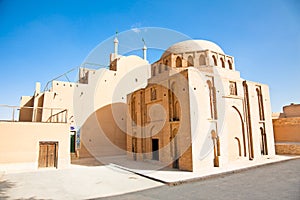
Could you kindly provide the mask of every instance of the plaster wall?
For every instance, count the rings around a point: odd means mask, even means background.
[[[34,169],[38,169],[39,145],[40,141],[45,141],[58,142],[58,168],[65,168],[69,166],[70,160],[70,143],[69,128],[69,124],[63,123],[46,123],[24,122],[0,122],[0,134],[1,138],[0,143],[0,167],[5,169],[7,167],[11,164],[16,165],[23,165],[27,168]]]

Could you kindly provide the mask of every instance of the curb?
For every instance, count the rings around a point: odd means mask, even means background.
[[[300,157],[295,157],[284,160],[281,160],[273,162],[260,164],[259,165],[251,166],[245,168],[237,169],[229,171],[223,172],[216,174],[209,175],[201,177],[194,178],[180,181],[170,182],[165,183],[170,186],[175,186],[183,184],[207,180],[220,177],[225,177],[223,176],[228,175],[242,172],[257,168],[264,167],[281,163],[286,162],[293,160],[300,159]]]
[[[129,169],[112,163],[113,166],[118,168],[132,173],[151,180],[159,182],[165,184],[169,186],[175,186],[187,183],[202,181],[219,177],[223,177],[226,175],[228,175],[242,172],[257,168],[264,167],[281,163],[286,162],[293,160],[300,159],[300,156],[296,156],[298,157],[293,157],[283,160],[276,161],[268,163],[264,163],[256,165],[243,168],[239,169],[232,170],[219,173],[215,174],[208,175],[200,177],[183,180],[182,180],[171,182],[164,181],[160,179],[152,177],[146,175]]]

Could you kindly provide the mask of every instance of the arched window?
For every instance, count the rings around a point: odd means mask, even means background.
[[[220,58],[222,68],[225,68],[225,63],[223,58]]]
[[[156,74],[156,69],[155,65],[152,69],[153,71],[152,72],[152,76],[155,76]]]
[[[236,82],[230,81],[229,84],[230,95],[237,95],[237,93]]]
[[[155,88],[151,88],[151,100],[156,100],[156,89]]]
[[[206,65],[205,55],[204,57],[204,55],[200,55],[199,60],[199,65],[201,66],[202,65]],[[215,65],[216,65],[216,64],[215,63]]]
[[[217,66],[217,60],[215,56],[215,55],[212,56],[214,63],[214,65]]]
[[[261,92],[261,88],[256,88],[257,97],[258,101],[259,117],[262,122],[264,119],[264,113],[263,100]]]
[[[165,69],[167,72],[168,68],[168,60],[165,60],[164,65],[165,65]]]
[[[180,106],[178,100],[177,102],[177,97],[175,95],[175,83],[174,81],[171,85],[171,89],[169,91],[169,99],[170,103],[169,105],[170,113],[169,117],[170,115],[170,120],[173,121],[177,121],[179,120],[180,110]]]
[[[159,71],[158,69],[159,72],[157,73],[161,73],[162,71],[162,67],[160,63],[159,66]]]
[[[136,107],[135,103],[136,101],[134,96],[131,101],[131,111],[132,125],[136,125],[136,118],[137,120],[136,111]]]
[[[210,80],[208,80],[207,83],[209,91],[209,97],[210,107],[211,119],[217,119],[216,101],[215,89],[212,84]]]
[[[194,66],[194,65],[193,57],[192,56],[188,56],[188,65],[186,66]]]
[[[228,60],[228,65],[230,70],[232,70],[232,64],[230,60]]]
[[[182,67],[182,59],[178,56],[176,59],[176,66],[177,68]]]

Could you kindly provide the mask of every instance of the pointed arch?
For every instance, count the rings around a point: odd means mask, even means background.
[[[263,99],[261,91],[261,88],[260,87],[256,88],[256,90],[258,103],[259,117],[261,121],[265,120],[264,114]]]
[[[194,60],[192,56],[190,56],[192,55],[188,56],[188,65],[186,66],[194,66]]]
[[[166,72],[168,70],[168,66],[169,62],[170,61],[166,60],[164,62]]]
[[[247,156],[246,147],[246,143],[245,130],[243,118],[241,112],[234,106],[232,106],[233,108],[238,114],[240,118],[242,128],[242,132],[243,146],[243,150],[245,158]],[[241,155],[243,153],[240,153],[240,157]],[[241,151],[241,148],[240,149]]]
[[[202,66],[202,65],[206,65],[206,60],[204,55],[200,55],[199,60],[199,65]]]
[[[179,55],[178,57],[177,55],[176,62],[176,66],[177,68],[182,67],[182,60]]]
[[[232,68],[232,64],[230,60],[228,60],[228,65],[230,70],[234,69]]]
[[[136,98],[134,97],[132,97],[131,102],[131,115],[132,125],[136,125],[137,118],[136,109]]]
[[[217,59],[215,55],[212,56],[214,64],[216,67],[217,65]]]
[[[221,57],[220,59],[222,68],[225,68],[225,63],[223,58]]]

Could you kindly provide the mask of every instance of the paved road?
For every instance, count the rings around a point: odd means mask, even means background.
[[[210,199],[217,200],[215,199],[230,200],[238,199],[245,200],[261,199],[263,200],[267,199],[274,200],[300,200],[300,159],[292,160],[261,167],[233,174],[196,182],[188,183],[176,186],[164,186],[133,193],[117,196],[105,198],[106,199],[116,200],[133,199],[145,200],[160,199],[170,199],[174,200],[178,199],[182,199],[186,200],[191,199]]]

